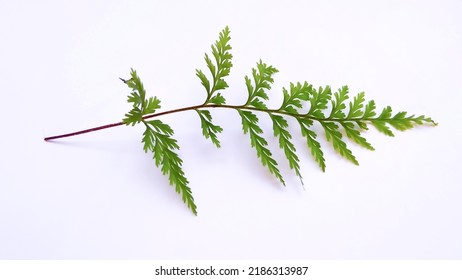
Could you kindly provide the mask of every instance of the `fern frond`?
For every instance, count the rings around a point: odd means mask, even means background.
[[[251,146],[254,147],[257,152],[257,156],[261,159],[262,166],[267,166],[271,174],[275,175],[278,180],[285,186],[285,183],[281,174],[277,166],[278,165],[276,161],[272,156],[272,154],[268,148],[267,149],[268,143],[261,135],[263,132],[258,123],[259,122],[258,118],[255,114],[251,112],[246,110],[242,110],[238,109],[237,111],[241,117],[244,134],[249,134],[251,141]]]
[[[128,87],[132,89],[132,91],[129,95],[127,101],[132,104],[132,109],[124,116],[123,123],[130,125],[134,125],[138,123],[142,122],[144,115],[149,114],[153,114],[156,110],[161,108],[160,104],[160,100],[156,97],[151,97],[148,99],[146,99],[146,92],[144,86],[139,77],[134,69],[131,69],[130,74],[131,78],[127,80],[123,80]]]
[[[212,47],[212,56],[214,61],[210,58],[209,54],[206,53],[204,58],[212,79],[209,80],[202,70],[196,69],[196,76],[198,76],[202,84],[206,90],[207,96],[206,100],[204,104],[210,103],[217,104],[224,104],[226,99],[217,91],[227,89],[228,85],[224,78],[228,76],[233,65],[231,61],[233,56],[230,52],[231,48],[229,41],[231,40],[229,27],[225,27],[219,34],[219,38]],[[218,98],[214,97],[215,94],[221,96]]]
[[[197,207],[194,201],[191,190],[188,185],[189,183],[183,172],[182,167],[183,162],[175,151],[176,150],[180,150],[176,140],[171,137],[174,133],[170,126],[158,120],[153,120],[151,121],[144,121],[146,129],[143,135],[142,141],[144,145],[144,152],[151,151],[157,167],[160,167],[163,174],[168,176],[170,184],[175,187],[176,192],[181,195],[183,201],[191,210],[197,216]]]
[[[176,152],[179,148],[176,140],[172,138],[174,132],[170,126],[158,120],[154,120],[148,121],[143,118],[147,115],[155,113],[156,110],[161,108],[160,101],[157,97],[146,98],[146,93],[143,85],[135,70],[132,69],[130,73],[131,77],[129,80],[124,80],[128,87],[133,89],[128,98],[128,102],[132,103],[133,107],[125,116],[123,123],[127,125],[133,125],[143,122],[145,126],[145,130],[143,134],[142,141],[144,152],[153,152],[153,158],[157,167],[160,167],[163,174],[168,176],[170,184],[175,187],[176,192],[182,196],[182,199],[195,215],[197,212],[197,208],[194,202],[191,190],[188,185],[189,183],[184,174],[182,167],[182,161]],[[205,118],[210,117],[211,120],[210,114],[205,113]],[[213,133],[217,128],[210,126]],[[214,135],[209,136],[214,137]]]
[[[327,141],[331,142],[331,143],[333,147],[339,154],[352,162],[357,165],[359,165],[359,164],[355,157],[352,153],[348,148],[346,144],[342,139],[342,135],[337,124],[333,122],[328,122],[322,121],[320,122],[324,129]]]
[[[272,76],[279,71],[272,66],[264,63],[260,60],[257,64],[257,68],[252,68],[253,86],[251,79],[247,76],[245,76],[245,81],[248,92],[248,98],[246,102],[245,107],[249,105],[259,109],[267,109],[267,106],[263,102],[263,100],[268,100],[269,98],[266,92],[271,89],[271,85],[274,81]]]
[[[216,95],[212,96],[208,102],[210,104],[222,105],[226,103],[226,102],[225,98],[220,94],[222,93],[217,93]]]
[[[150,97],[150,98],[146,100],[143,107],[142,112],[143,115],[152,114],[158,109],[160,109],[160,100],[156,97]]]
[[[311,129],[309,128],[313,125],[313,121],[308,119],[299,117],[297,120],[299,122],[301,130],[301,134],[306,138],[308,148],[309,148],[314,159],[318,164],[323,172],[325,172],[326,165],[323,151],[322,151],[320,143],[316,140],[317,134]]]
[[[296,85],[290,82],[289,93],[286,88],[282,87],[283,97],[283,101],[281,106],[278,111],[286,112],[292,114],[298,114],[300,109],[303,107],[302,102],[306,102],[308,100],[311,93],[313,89],[311,84],[306,83],[305,81],[302,85],[299,81]]]
[[[125,118],[123,119],[123,123],[134,126],[136,124],[140,123],[143,119],[142,120],[143,115],[142,114],[142,110],[138,107],[133,107],[129,112],[125,114]]]
[[[220,148],[220,143],[217,137],[217,133],[221,133],[223,129],[219,126],[213,124],[212,121],[212,117],[209,110],[196,110],[199,115],[201,122],[202,132],[205,138],[208,139],[210,138],[213,144],[218,148]]]
[[[366,120],[370,119],[373,119],[376,115],[375,111],[376,107],[375,102],[374,100],[369,100],[365,107],[364,114],[362,117],[362,119]]]
[[[241,107],[255,108],[259,110],[267,110],[267,107],[263,100],[269,100],[266,91],[271,89],[271,85],[274,81],[272,76],[279,71],[272,66],[264,63],[260,60],[257,64],[257,68],[252,68],[252,75],[253,81],[247,76],[245,76],[245,82],[248,93],[248,97],[246,103]],[[267,147],[267,142],[261,135],[263,131],[258,124],[258,119],[256,115],[249,111],[237,109],[242,119],[242,122],[244,133],[249,133],[251,138],[251,146],[257,150],[257,154],[263,165],[268,167],[269,171],[278,178],[281,183],[285,185],[284,181],[277,166],[277,162],[272,158],[272,154]],[[284,127],[279,126],[284,123],[275,123],[273,118],[273,127],[276,127],[275,136],[280,136],[284,138],[282,135]],[[282,139],[284,144],[288,145],[288,139]],[[291,159],[290,160],[294,158],[290,155]]]
[[[228,88],[228,85],[224,78],[228,76],[232,67],[232,54],[230,53],[231,47],[229,41],[231,40],[229,27],[225,27],[219,34],[219,38],[212,47],[212,55],[214,58],[214,62],[206,52],[204,59],[213,81],[209,80],[202,70],[196,69],[196,75],[200,80],[206,91],[207,95],[204,105],[209,104],[222,105],[226,103],[226,100],[219,91]],[[217,133],[221,133],[222,131],[221,127],[213,124],[212,121],[212,117],[209,111],[204,112],[204,111],[197,110],[200,118],[204,137],[211,140],[214,145],[218,148],[220,147],[220,143],[217,137]]]
[[[312,117],[316,119],[323,119],[325,118],[325,114],[324,110],[327,109],[327,105],[328,103],[331,99],[331,90],[330,86],[326,86],[325,88],[319,87],[318,91],[314,88],[311,89],[309,100],[311,106],[309,112],[305,115]]]
[[[133,105],[121,122],[77,132],[44,138],[48,141],[121,125],[133,125],[142,123],[146,126],[142,139],[144,152],[152,152],[155,163],[168,178],[170,183],[193,213],[197,215],[197,210],[188,181],[182,168],[183,162],[178,154],[179,148],[178,142],[173,138],[174,132],[170,126],[157,119],[151,120],[147,119],[190,110],[194,110],[198,113],[201,123],[202,134],[206,139],[210,139],[216,147],[221,147],[217,135],[222,132],[222,128],[214,124],[210,110],[216,108],[237,110],[241,118],[243,132],[250,136],[251,146],[255,149],[262,164],[285,186],[285,181],[263,135],[265,130],[260,125],[257,113],[268,115],[272,122],[273,134],[278,140],[280,148],[289,162],[289,166],[300,179],[303,185],[300,162],[287,119],[292,117],[299,123],[301,134],[304,138],[312,156],[323,172],[326,168],[325,157],[314,124],[318,123],[322,128],[326,139],[333,147],[335,152],[358,166],[358,161],[347,145],[347,139],[368,150],[375,150],[362,133],[370,124],[380,132],[389,136],[394,136],[393,130],[404,131],[424,124],[437,125],[430,117],[411,115],[404,111],[393,114],[391,106],[384,107],[378,115],[375,100],[366,101],[364,92],[360,92],[350,100],[348,86],[343,86],[333,93],[330,86],[315,87],[307,82],[290,83],[288,88],[282,87],[283,100],[279,108],[275,109],[268,108],[269,93],[273,85],[274,75],[279,71],[274,67],[259,60],[249,76],[244,77],[247,90],[247,101],[242,105],[228,105],[222,93],[229,86],[225,79],[229,74],[232,67],[232,59],[229,28],[225,27],[220,33],[218,39],[211,47],[211,52],[204,56],[209,78],[202,70],[196,69],[196,75],[200,80],[206,92],[206,99],[202,104],[156,113],[161,108],[160,101],[156,96],[146,98],[146,90],[135,70],[131,69],[129,80],[120,79],[131,89],[127,101]]]
[[[349,103],[349,110],[348,114],[346,118],[348,119],[352,119],[359,118],[364,114],[363,110],[365,99],[365,93],[363,92],[361,92],[354,97],[353,101]]]
[[[361,136],[361,132],[356,128],[354,122],[353,122],[345,121],[347,122],[342,122],[340,123],[344,129],[347,137],[349,138],[361,146],[369,150],[375,150],[371,144],[363,137]]]
[[[139,106],[143,107],[145,101],[145,97],[146,93],[144,87],[144,86],[139,77],[137,74],[136,70],[132,69],[131,68],[130,75],[130,79],[124,81],[127,86],[132,89],[132,91],[128,98],[128,102],[135,103],[132,105],[139,107]]]
[[[330,114],[329,118],[341,119],[345,119],[345,114],[343,110],[346,109],[345,101],[347,101],[349,97],[348,96],[348,86],[343,86],[342,88],[338,89],[338,91],[334,93],[334,98],[335,99],[331,100],[332,106],[331,114]]]
[[[279,138],[279,147],[283,150],[286,157],[289,162],[290,169],[293,169],[296,174],[300,179],[300,180],[303,185],[303,178],[300,172],[300,168],[299,159],[296,153],[296,149],[294,144],[290,141],[292,137],[289,131],[287,130],[288,126],[287,122],[282,116],[270,113],[270,115],[273,125],[274,136]]]
[[[285,186],[285,181],[263,135],[263,131],[256,113],[267,113],[272,121],[273,133],[278,140],[280,148],[288,161],[290,167],[300,179],[303,184],[300,162],[286,118],[295,118],[300,126],[301,134],[305,139],[311,154],[323,172],[326,168],[326,160],[314,126],[315,121],[323,128],[325,138],[339,155],[357,165],[358,161],[345,140],[349,140],[368,150],[375,150],[362,134],[371,125],[385,135],[394,136],[392,129],[403,131],[427,123],[435,125],[432,119],[424,116],[409,115],[403,111],[393,114],[390,106],[384,107],[378,115],[375,101],[366,101],[364,92],[359,93],[350,100],[348,86],[343,86],[333,93],[330,86],[315,87],[307,82],[290,83],[288,88],[282,87],[283,101],[278,109],[270,109],[265,102],[269,100],[269,93],[274,82],[274,75],[279,72],[276,68],[259,60],[249,76],[244,76],[247,93],[247,101],[242,105],[228,105],[221,91],[229,87],[224,78],[229,75],[232,63],[229,29],[227,27],[220,32],[219,38],[212,46],[211,54],[205,54],[205,60],[211,80],[201,69],[195,72],[205,89],[207,96],[203,104],[171,111],[176,112],[194,109],[198,113],[201,123],[202,133],[206,139],[210,139],[216,147],[221,147],[217,135],[222,132],[222,128],[212,122],[211,108],[222,108],[235,109],[241,117],[243,133],[250,136],[251,146],[255,149],[262,164]],[[146,99],[144,86],[134,70],[132,70],[130,79],[126,83],[132,90],[128,98],[129,102],[133,103],[133,108],[126,115],[124,123],[132,125],[142,122],[146,125],[143,141],[145,151],[152,151],[156,164],[169,178],[170,183],[176,187],[176,191],[181,194],[184,202],[196,213],[196,207],[182,169],[182,161],[175,152],[179,148],[177,142],[172,138],[173,130],[158,120],[148,122],[143,118],[148,114],[153,114],[160,107],[160,101],[155,97]]]

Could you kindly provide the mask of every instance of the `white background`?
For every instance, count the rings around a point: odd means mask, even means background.
[[[254,259],[441,259],[462,258],[461,148],[462,132],[460,121],[462,78],[462,1],[94,1],[0,1],[0,113],[2,124],[0,142],[0,259]],[[429,115],[440,124],[436,127],[421,127],[389,138],[372,129],[364,134],[377,150],[372,152],[350,144],[361,165],[356,167],[343,159],[321,140],[327,161],[327,169],[324,174],[313,161],[296,126],[292,126],[304,177],[304,189],[288,166],[272,135],[270,122],[262,114],[261,122],[287,183],[285,189],[261,166],[247,136],[242,134],[240,120],[235,111],[213,110],[214,120],[225,129],[220,138],[223,147],[218,150],[201,135],[199,118],[193,111],[161,118],[173,127],[181,148],[180,153],[200,214],[193,216],[140,145],[142,127],[119,127],[50,143],[43,142],[43,137],[120,121],[129,107],[125,100],[129,90],[117,77],[128,77],[130,68],[136,68],[150,95],[158,95],[165,110],[197,104],[203,101],[205,93],[194,73],[196,68],[205,68],[203,56],[227,24],[231,29],[234,67],[228,81],[231,87],[223,93],[230,104],[241,104],[246,97],[243,78],[260,58],[280,69],[271,95],[274,106],[281,100],[281,88],[293,82],[306,80],[315,85],[330,84],[335,89],[347,83],[353,93],[365,90],[367,99],[375,99],[379,107],[390,105],[396,110]]]

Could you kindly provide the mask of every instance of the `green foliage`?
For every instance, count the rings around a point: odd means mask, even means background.
[[[270,172],[278,178],[281,183],[285,185],[284,181],[277,166],[278,165],[276,161],[272,156],[271,151],[267,147],[268,143],[261,135],[263,131],[258,124],[258,118],[255,114],[251,112],[246,110],[242,110],[238,109],[240,115],[242,120],[242,124],[244,133],[250,135],[251,142],[251,146],[255,148],[257,152],[257,156],[261,159],[263,166],[267,166]]]
[[[278,111],[285,112],[291,114],[299,114],[298,110],[303,108],[302,103],[307,101],[312,90],[312,86],[306,82],[303,83],[303,85],[299,82],[295,85],[290,82],[290,89],[289,93],[285,88],[282,89],[283,95],[283,101],[281,106]]]
[[[342,88],[338,89],[338,91],[334,93],[334,99],[331,101],[332,105],[332,109],[329,118],[342,119],[346,118],[345,117],[345,113],[343,111],[346,107],[345,103],[348,99],[348,86],[343,86]]]
[[[145,152],[152,152],[157,167],[160,167],[163,174],[168,176],[170,184],[175,187],[176,192],[180,194],[184,203],[189,207],[194,214],[197,214],[197,208],[194,202],[191,190],[188,185],[189,183],[184,174],[182,167],[183,162],[175,151],[180,149],[176,140],[172,137],[174,133],[170,126],[157,119],[148,121],[146,120],[146,116],[155,113],[155,110],[160,109],[160,100],[153,96],[146,100],[144,87],[136,71],[132,69],[130,74],[132,78],[123,81],[132,89],[127,101],[133,104],[132,109],[125,116],[127,117],[122,121],[127,125],[134,125],[138,123],[143,122],[145,126],[145,131],[142,138],[143,148]]]
[[[354,122],[346,121],[342,121],[344,122],[340,122],[344,129],[347,137],[349,138],[361,146],[369,150],[374,150],[374,149],[371,144],[367,142],[365,138],[361,136],[360,131],[355,126]]]
[[[330,86],[326,86],[325,88],[319,87],[318,91],[314,88],[313,87],[309,95],[308,100],[310,103],[310,109],[307,115],[310,116],[315,119],[321,119],[319,120],[325,119],[325,115],[324,111],[327,109],[327,105],[331,99],[331,90]]]
[[[296,149],[294,144],[290,141],[292,137],[290,133],[287,129],[288,128],[288,124],[284,117],[280,115],[270,113],[270,115],[273,125],[274,136],[279,139],[279,147],[283,150],[286,157],[289,163],[290,168],[293,169],[296,174],[300,179],[300,180],[303,185],[303,178],[300,172],[300,168],[299,159],[296,153]]]
[[[151,151],[157,167],[160,167],[163,174],[168,176],[170,184],[174,186],[177,193],[179,193],[182,197],[183,202],[191,209],[194,214],[197,214],[197,208],[194,202],[191,190],[188,185],[189,183],[184,174],[182,167],[183,162],[175,151],[176,150],[180,150],[176,140],[171,137],[174,133],[170,126],[156,119],[157,120],[144,121],[146,128],[142,140],[145,152]]]
[[[269,98],[266,91],[271,89],[271,85],[274,81],[272,76],[279,71],[271,66],[264,63],[260,60],[257,64],[257,68],[252,68],[252,75],[253,81],[247,76],[245,76],[245,82],[248,92],[248,97],[244,107],[253,108],[269,112],[267,107],[263,102],[263,100],[268,100]],[[243,130],[245,134],[249,133],[251,140],[251,146],[255,148],[257,152],[257,156],[260,158],[263,165],[268,167],[269,171],[284,185],[286,185],[277,166],[277,163],[269,149],[267,148],[268,144],[262,135],[263,131],[258,124],[258,119],[256,115],[249,111],[237,109],[242,119]],[[280,136],[280,144],[282,142],[286,146],[292,144],[281,135],[286,126],[282,119],[276,119],[276,124],[273,117],[273,126],[275,129],[275,137]],[[294,159],[288,149],[287,151],[292,161]],[[298,160],[296,163],[298,168]]]
[[[232,57],[230,50],[232,49],[229,42],[231,40],[229,27],[225,27],[219,34],[219,39],[211,47],[213,60],[211,59],[209,54],[206,53],[204,58],[212,79],[209,80],[202,70],[196,69],[196,74],[200,79],[202,84],[206,90],[207,96],[205,103],[224,104],[226,99],[217,91],[227,89],[228,85],[224,78],[228,76],[233,65],[231,61]]]
[[[356,159],[352,153],[347,147],[346,143],[342,140],[342,134],[339,130],[339,126],[335,123],[333,122],[329,122],[321,121],[321,125],[323,126],[325,133],[327,141],[329,141],[332,143],[333,147],[339,154],[352,162],[357,165],[359,165],[358,161]]]
[[[222,128],[219,126],[213,124],[212,121],[212,117],[209,111],[207,110],[196,110],[199,115],[201,121],[202,131],[203,134],[206,139],[210,138],[213,144],[215,144],[218,149],[220,147],[220,143],[218,139],[216,134],[222,132]]]
[[[196,74],[204,87],[207,95],[203,104],[156,113],[160,106],[160,101],[156,97],[146,98],[146,91],[135,70],[131,71],[129,80],[124,81],[131,90],[127,100],[134,105],[122,121],[129,126],[143,122],[146,128],[142,140],[145,152],[152,152],[155,163],[168,178],[189,208],[196,214],[196,208],[189,184],[182,169],[183,162],[177,153],[179,146],[176,140],[172,137],[174,133],[171,127],[157,119],[149,121],[145,119],[167,114],[191,110],[195,110],[199,116],[204,137],[211,140],[216,147],[221,147],[217,135],[222,132],[222,128],[214,123],[209,109],[222,108],[237,110],[241,118],[243,133],[249,135],[251,147],[255,148],[258,157],[263,165],[285,186],[285,182],[279,169],[278,164],[268,146],[268,141],[263,137],[265,128],[260,126],[258,114],[268,115],[272,122],[273,134],[277,139],[290,167],[300,179],[303,185],[300,162],[287,118],[294,118],[300,127],[301,136],[305,138],[308,149],[323,172],[326,167],[325,156],[318,138],[319,131],[314,124],[318,124],[324,133],[326,140],[338,154],[357,165],[358,161],[345,141],[349,139],[359,146],[369,150],[375,150],[362,134],[371,125],[385,135],[394,136],[392,129],[402,131],[410,129],[418,125],[431,124],[436,125],[430,117],[410,115],[403,111],[393,114],[390,106],[383,108],[378,116],[376,105],[373,100],[366,102],[364,92],[357,93],[351,101],[348,86],[343,86],[333,93],[330,86],[315,87],[307,82],[290,83],[288,88],[282,87],[283,100],[279,109],[270,109],[266,103],[274,81],[274,74],[279,73],[276,68],[259,60],[250,77],[245,75],[244,80],[247,91],[247,101],[241,105],[228,105],[221,91],[229,87],[225,79],[229,75],[232,65],[232,59],[229,28],[227,27],[219,33],[219,38],[212,46],[211,54],[205,54],[205,60],[210,78],[201,70],[196,70]]]
[[[209,104],[220,105],[224,105],[226,101],[222,94],[218,91],[228,88],[228,85],[224,78],[228,76],[233,65],[231,61],[232,57],[230,50],[232,49],[229,42],[231,40],[229,27],[225,27],[219,34],[219,38],[212,47],[212,55],[214,62],[206,52],[204,59],[211,76],[211,82],[207,77],[202,70],[196,69],[196,75],[200,80],[206,91],[207,95],[204,105]],[[218,148],[220,147],[220,143],[217,137],[217,133],[222,133],[222,127],[213,124],[211,115],[209,111],[197,110],[201,121],[202,131],[205,138],[211,140],[214,145]]]
[[[349,103],[349,111],[347,117],[347,119],[353,119],[362,117],[363,113],[362,110],[364,106],[365,99],[365,95],[364,92],[361,92],[354,97],[353,101]]]
[[[247,76],[245,76],[245,82],[248,92],[248,98],[245,106],[251,106],[255,108],[262,109],[267,109],[267,107],[262,100],[268,100],[269,98],[266,91],[271,89],[271,85],[274,81],[272,76],[279,71],[270,65],[267,65],[260,60],[257,64],[257,69],[253,68],[252,70],[253,86],[251,79]]]
[[[130,76],[132,77],[128,80],[124,80],[128,87],[132,89],[132,91],[128,97],[128,102],[133,104],[132,108],[125,116],[123,122],[128,125],[134,125],[143,121],[143,116],[154,113],[158,109],[160,109],[160,100],[155,97],[151,97],[146,100],[146,93],[143,85],[140,79],[135,70],[131,69]]]
[[[318,164],[324,173],[326,167],[324,155],[323,151],[322,151],[320,143],[316,140],[317,135],[311,128],[314,122],[310,119],[305,118],[301,117],[297,117],[301,130],[301,132],[302,136],[306,138],[307,145],[310,150],[313,157]]]

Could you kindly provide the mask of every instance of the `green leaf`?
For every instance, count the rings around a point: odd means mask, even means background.
[[[263,110],[268,109],[265,103],[264,103],[259,99],[256,99],[252,100],[249,104],[249,105],[258,109],[262,109]]]
[[[330,100],[331,100],[331,90],[330,86],[326,86],[325,88],[319,87],[319,89],[312,88],[311,94],[309,99],[311,106],[309,111],[306,115],[319,119],[324,119],[325,117],[324,110],[327,109],[327,105]]]
[[[383,133],[388,136],[393,137],[394,135],[390,128],[386,124],[390,121],[392,110],[390,106],[386,106],[382,111],[380,115],[375,119],[370,119],[371,123],[378,131]],[[367,107],[366,105],[366,109],[367,111]]]
[[[394,135],[390,128],[387,126],[387,122],[383,120],[371,120],[371,124],[380,132],[388,136],[393,137],[394,137]]]
[[[384,108],[381,113],[378,117],[378,119],[386,120],[390,119],[390,118],[392,114],[392,110],[390,106],[388,106]]]
[[[349,110],[348,114],[347,119],[359,118],[363,116],[364,112],[362,110],[364,106],[365,98],[365,94],[364,92],[360,92],[357,96],[354,97],[353,102],[350,102],[349,105]]]
[[[283,150],[286,157],[289,162],[290,167],[296,174],[300,179],[301,183],[303,184],[302,176],[300,172],[299,158],[296,153],[296,149],[294,145],[290,140],[292,137],[289,131],[287,130],[288,124],[287,122],[282,116],[269,113],[273,123],[274,136],[279,139],[279,147]]]
[[[225,104],[226,101],[224,97],[219,93],[218,94],[212,97],[209,101],[209,103],[214,104],[220,105]]]
[[[310,150],[313,157],[318,164],[324,173],[326,167],[324,155],[319,142],[317,141],[316,140],[317,134],[312,130],[309,128],[313,125],[313,121],[309,119],[301,117],[298,117],[297,120],[299,122],[301,130],[301,134],[306,138],[307,144]]]
[[[338,89],[338,91],[334,93],[334,99],[331,101],[332,105],[332,109],[331,114],[329,118],[339,119],[343,119],[345,118],[345,114],[342,110],[346,109],[345,101],[347,101],[349,97],[348,96],[348,86],[343,86],[342,88]]]
[[[425,123],[429,123],[436,124],[431,119],[424,116],[415,117],[414,115],[408,116],[407,117],[407,112],[402,111],[398,113],[389,120],[388,123],[396,129],[402,131],[404,131],[413,128],[417,125],[421,125]]]
[[[405,130],[413,128],[415,123],[413,121],[413,116],[409,117],[406,117],[407,113],[408,112],[399,112],[388,121],[389,124],[394,128],[401,131],[405,131]]]
[[[183,162],[178,154],[179,145],[173,137],[174,133],[170,126],[157,119],[146,120],[168,114],[192,110],[197,112],[201,121],[202,134],[216,146],[221,147],[217,135],[222,132],[222,128],[214,124],[209,108],[236,109],[242,120],[242,127],[245,134],[249,134],[251,143],[262,163],[281,183],[285,184],[277,163],[268,147],[268,143],[263,136],[264,132],[255,111],[268,113],[272,121],[274,136],[279,140],[279,146],[284,152],[290,167],[302,181],[300,163],[286,117],[293,117],[298,121],[302,134],[313,157],[324,172],[326,167],[324,155],[312,124],[318,121],[324,130],[327,141],[331,143],[335,151],[355,164],[359,163],[347,146],[346,140],[350,140],[367,149],[373,150],[372,145],[360,134],[371,124],[384,134],[393,136],[392,128],[402,131],[410,129],[418,125],[430,124],[437,125],[432,119],[424,116],[409,115],[404,110],[393,115],[390,105],[385,107],[378,116],[374,99],[366,103],[364,92],[360,92],[351,101],[348,86],[343,86],[333,93],[330,86],[316,88],[307,82],[290,83],[289,88],[282,88],[283,101],[279,109],[270,109],[264,102],[269,99],[269,92],[274,82],[273,76],[278,72],[276,68],[259,60],[249,76],[244,76],[248,97],[244,105],[227,105],[221,91],[229,87],[225,78],[229,75],[232,64],[229,27],[225,27],[219,34],[219,38],[211,47],[211,52],[204,55],[207,71],[196,69],[196,75],[207,92],[207,98],[203,104],[175,109],[159,113],[155,112],[161,108],[160,101],[157,97],[146,98],[145,88],[135,70],[131,69],[129,80],[123,80],[131,90],[127,100],[133,106],[122,121],[129,126],[143,122],[146,127],[142,139],[144,152],[152,152],[155,163],[168,178],[189,208],[196,214],[196,208],[189,184],[182,169]],[[44,138],[49,140],[66,136]],[[340,130],[340,126],[344,129],[344,136]],[[306,107],[307,113],[302,112]]]
[[[243,77],[245,78],[245,82],[249,96],[254,92],[254,87],[253,87],[251,79],[247,76]]]
[[[228,88],[228,86],[227,82],[223,79],[218,79],[220,80],[217,80],[215,84],[214,91],[222,90]]]
[[[202,133],[205,137],[206,139],[210,139],[214,145],[218,148],[220,148],[220,143],[217,137],[217,133],[221,133],[223,129],[219,126],[213,124],[212,121],[212,117],[209,111],[207,110],[196,110],[201,120]]]
[[[202,84],[206,90],[208,96],[210,93],[210,83],[205,74],[200,70],[196,69],[196,76],[200,79]]]
[[[415,115],[407,116],[407,112],[403,111],[399,112],[392,117],[392,108],[388,106],[384,108],[379,116],[375,118],[372,118],[376,115],[374,111],[375,109],[375,105],[374,101],[370,101],[366,107],[363,119],[367,120],[380,132],[384,133],[385,135],[393,137],[394,134],[388,125],[390,125],[397,130],[404,131],[412,128],[417,125],[430,124],[437,125],[431,118],[426,117],[422,115],[417,117]]]
[[[143,134],[142,142],[143,146],[143,150],[144,150],[146,154],[149,151],[154,151],[155,143],[156,139],[155,135],[155,131],[149,127],[147,126],[149,125],[145,124],[146,128]],[[159,163],[156,159],[156,164],[157,166],[160,164],[160,160],[159,158]],[[157,155],[160,156],[161,156],[161,154]]]
[[[196,69],[196,76],[198,76],[207,93],[207,97],[204,104],[212,103],[215,104],[224,104],[224,99],[218,91],[228,88],[228,83],[223,79],[228,76],[233,65],[231,61],[232,57],[230,50],[232,49],[229,42],[231,40],[229,27],[225,27],[219,34],[219,39],[211,46],[212,52],[212,58],[206,53],[204,57],[206,64],[211,76],[211,80],[210,81],[200,69]],[[222,97],[218,97],[219,94]]]
[[[376,114],[375,111],[376,107],[375,102],[374,100],[371,100],[366,104],[364,114],[362,118],[366,120],[369,119],[373,118]]]
[[[134,125],[139,123],[143,120],[142,118],[142,114],[141,110],[137,107],[133,107],[129,112],[125,114],[125,118],[121,121],[125,124],[134,126]]]
[[[160,100],[156,97],[151,97],[144,102],[145,105],[143,109],[143,115],[149,114],[153,114],[156,110],[161,108],[160,104]]]
[[[140,79],[135,70],[131,69],[131,79],[124,81],[127,86],[133,90],[128,97],[128,102],[133,104],[132,109],[124,116],[123,123],[134,126],[136,124],[142,122],[144,116],[148,114],[153,114],[156,110],[161,108],[160,104],[160,100],[156,97],[151,97],[148,99],[146,99],[146,93],[143,85]]]
[[[358,126],[359,127],[363,130],[368,130],[367,122],[363,120],[355,120],[355,122]]]
[[[324,129],[327,141],[331,142],[332,145],[334,149],[335,150],[342,156],[354,163],[355,165],[359,165],[358,161],[356,159],[352,153],[347,147],[346,143],[342,141],[342,134],[340,133],[338,125],[333,122],[327,122],[323,121],[321,122],[320,122]]]
[[[184,174],[182,167],[183,162],[175,151],[176,150],[180,150],[176,140],[171,137],[174,133],[170,126],[158,120],[153,120],[151,121],[144,121],[146,129],[143,135],[142,141],[146,152],[151,151],[157,167],[160,167],[163,174],[168,176],[170,184],[175,187],[176,192],[181,195],[183,201],[194,214],[197,215],[197,207],[194,201],[191,190],[188,185],[189,183]]]
[[[271,174],[275,175],[275,176],[284,186],[285,183],[281,174],[277,166],[278,165],[276,161],[272,156],[272,154],[267,147],[268,143],[261,135],[263,132],[261,128],[259,127],[258,122],[259,121],[256,115],[250,111],[237,109],[238,112],[241,117],[242,121],[243,130],[245,134],[249,134],[251,141],[251,146],[255,148],[257,152],[257,155],[260,159],[262,164],[268,168]]]
[[[271,89],[271,86],[274,81],[273,75],[279,71],[272,66],[263,63],[261,59],[257,64],[257,68],[253,68],[252,70],[253,86],[252,82],[248,76],[245,76],[245,81],[248,92],[248,98],[245,106],[250,105],[256,108],[261,109],[267,109],[267,107],[262,100],[268,100],[269,98],[266,92]]]
[[[130,103],[134,103],[133,106],[138,107],[142,104],[142,100],[138,92],[134,91],[132,92],[131,92],[129,96],[127,101]]]
[[[157,119],[154,120],[146,121],[147,124],[151,125],[154,130],[155,128],[155,131],[169,136],[172,136],[174,133],[173,129],[168,125]]]
[[[144,86],[139,77],[134,69],[131,69],[130,74],[131,78],[130,79],[125,81],[128,87],[132,89],[133,90],[132,95],[134,96],[129,97],[129,102],[133,102],[135,106],[139,107],[137,106],[143,105],[144,100],[145,102],[145,97],[146,93],[144,87]]]
[[[355,126],[353,122],[340,122],[343,127],[346,133],[347,137],[351,139],[358,144],[363,147],[370,150],[374,150],[374,149],[371,144],[367,142],[365,138],[361,136],[361,134],[359,130],[355,129]]]
[[[146,128],[142,138],[143,148],[145,152],[151,151],[153,154],[153,158],[157,167],[160,167],[163,174],[168,176],[170,184],[174,186],[177,193],[181,195],[183,200],[195,215],[197,212],[197,208],[194,202],[191,190],[188,185],[188,181],[186,178],[182,169],[182,160],[175,151],[179,149],[177,141],[171,137],[174,133],[170,126],[158,120],[147,121],[142,118],[149,114],[154,114],[156,110],[161,108],[160,101],[157,97],[151,97],[146,100],[146,93],[143,85],[135,70],[131,69],[131,78],[125,82],[132,91],[128,98],[128,102],[132,103],[133,107],[125,116],[123,122],[128,125],[134,125],[138,123],[143,122]]]
[[[290,91],[288,92],[286,88],[282,88],[283,94],[283,101],[279,111],[283,111],[292,114],[298,114],[300,108],[301,110],[303,106],[302,102],[306,102],[309,98],[310,94],[312,91],[312,85],[304,81],[303,86],[299,81],[297,84],[290,83],[290,88],[289,86]]]
[[[217,68],[209,57],[208,54],[205,54],[204,58],[207,66],[212,76],[212,80],[215,81],[216,79],[217,72]],[[212,85],[215,86],[215,84]]]

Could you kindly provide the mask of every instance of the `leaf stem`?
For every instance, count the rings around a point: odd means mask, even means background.
[[[206,108],[223,108],[239,110],[247,110],[263,112],[268,113],[272,113],[289,116],[297,118],[301,117],[315,121],[323,122],[326,121],[340,122],[351,121],[371,121],[379,119],[377,118],[366,118],[368,119],[361,118],[343,119],[325,118],[321,119],[305,114],[295,114],[282,111],[275,109],[263,109],[252,107],[248,107],[248,104],[242,105],[211,104],[200,104],[202,105],[197,105],[180,108],[157,113],[147,115],[143,116],[143,120],[161,116],[175,113]],[[123,125],[126,123],[120,122],[105,125],[83,130],[70,133],[52,136],[44,138],[44,141],[49,141],[57,139],[70,137],[82,134],[84,134],[114,127]],[[437,124],[433,122],[433,126]]]
[[[44,141],[49,141],[57,139],[62,138],[70,137],[78,135],[92,132],[109,128],[123,125],[125,123],[121,122],[119,122],[117,123],[109,124],[101,126],[83,130],[75,132],[59,135],[47,137],[44,138]]]

